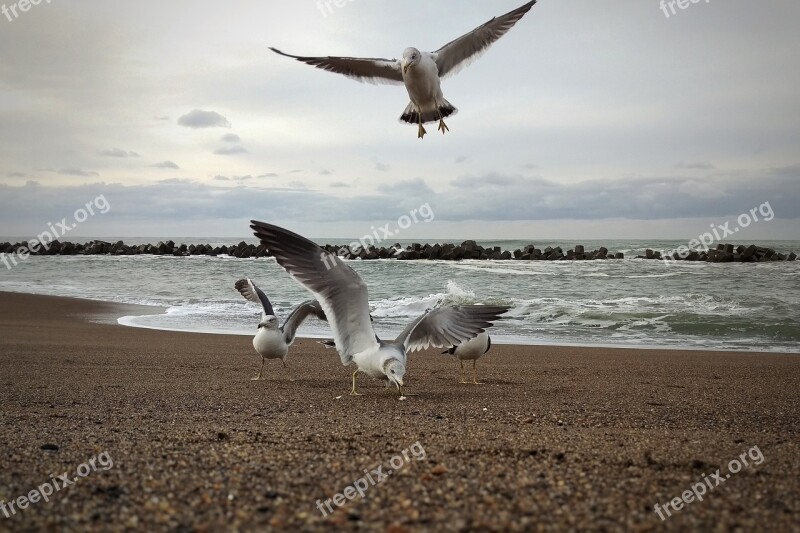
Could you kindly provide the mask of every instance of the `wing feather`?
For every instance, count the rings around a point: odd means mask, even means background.
[[[291,345],[294,339],[297,330],[300,326],[309,316],[314,315],[320,320],[327,321],[326,316],[319,303],[315,300],[308,300],[297,306],[287,318],[282,328],[284,335],[284,339],[287,345]]]
[[[464,35],[452,41],[441,48],[434,53],[439,72],[440,79],[455,73],[488,49],[491,45],[504,35],[533,7],[537,0],[532,0],[522,6],[504,15],[494,18]]]
[[[399,84],[403,83],[402,69],[398,60],[394,59],[341,57],[328,56],[320,57],[297,56],[285,53],[275,48],[269,47],[273,52],[302,62],[320,69],[335,73],[341,74],[357,81],[376,83]]]
[[[468,306],[460,306],[444,307],[432,310],[413,322],[397,337],[396,342],[402,343],[409,351],[426,349],[431,346],[440,348],[456,346],[473,338],[484,331],[510,309],[506,306],[495,306],[472,305]]]
[[[274,311],[270,301],[266,295],[249,279],[240,279],[235,284],[235,288],[248,300],[262,305],[264,315],[274,315]]]

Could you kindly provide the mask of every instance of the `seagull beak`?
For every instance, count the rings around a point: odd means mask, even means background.
[[[404,60],[403,63],[403,73],[406,74],[408,70],[411,65],[407,60]]]

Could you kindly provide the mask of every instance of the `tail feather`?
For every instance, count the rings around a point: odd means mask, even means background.
[[[443,99],[438,111],[434,110],[430,110],[423,112],[421,116],[416,106],[410,102],[400,117],[400,121],[415,125],[420,123],[425,124],[438,121],[440,118],[446,118],[457,113],[458,109],[447,101]]]

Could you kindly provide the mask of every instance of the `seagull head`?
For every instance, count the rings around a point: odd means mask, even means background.
[[[269,330],[273,329],[277,329],[278,325],[278,322],[276,317],[272,315],[265,315],[262,319],[258,325],[258,329],[264,328]]]
[[[418,49],[411,47],[406,49],[403,53],[402,65],[403,67],[403,74],[407,73],[408,69],[419,62],[421,57],[421,54]]]
[[[402,397],[403,385],[403,378],[406,372],[405,365],[398,359],[393,358],[387,360],[384,364],[384,371],[387,379],[389,380],[390,384],[394,384],[400,392]]]

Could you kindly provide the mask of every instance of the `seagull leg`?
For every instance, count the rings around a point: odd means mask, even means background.
[[[262,373],[265,361],[265,359],[262,355],[262,363],[257,376],[253,378],[250,379],[254,381],[262,380]]]
[[[353,396],[357,396],[362,394],[356,392],[356,374],[357,374],[359,370],[357,369],[352,375],[352,389],[350,395]]]
[[[439,116],[440,120],[438,130],[442,132],[442,134],[445,134],[449,129],[445,123],[441,114],[441,112],[439,112]]]
[[[418,127],[419,125],[418,134],[418,138],[422,139],[427,132],[426,131],[422,124],[421,115],[419,112],[418,117]]]
[[[473,360],[473,384],[480,385],[478,384],[483,384],[482,382],[478,382],[477,380],[477,376],[476,365],[477,360]]]
[[[464,380],[463,375],[464,366],[463,364],[463,360],[460,360],[460,366],[459,379],[459,383],[466,383],[468,382]]]
[[[285,360],[282,360],[283,365],[284,369],[287,369],[289,377],[289,381],[292,382],[296,381],[293,377],[292,379],[291,371]]]

